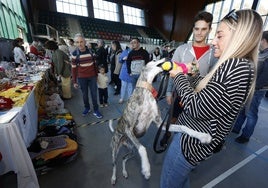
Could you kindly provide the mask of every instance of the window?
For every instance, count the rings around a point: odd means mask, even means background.
[[[18,29],[19,28],[21,28],[22,31],[27,33],[27,25],[25,17],[22,11],[21,6],[20,0],[15,0],[11,2],[12,1],[3,0],[1,1],[0,12],[0,37],[11,39],[17,38],[19,36]]]
[[[221,1],[216,3],[208,4],[205,9],[207,11],[213,14],[213,17],[212,30],[208,38],[208,42],[210,42],[213,40],[218,23],[224,15],[225,15],[230,11],[233,9],[239,10],[240,9],[247,9],[252,7],[253,1],[254,0],[224,0],[226,1]],[[266,0],[261,0],[264,2]],[[190,39],[192,40],[192,36]],[[267,8],[266,11],[267,13]],[[263,7],[265,7],[264,5]]]
[[[57,13],[58,12],[60,12],[70,14],[84,16],[88,17],[87,5],[86,0],[56,0]]]
[[[144,11],[140,9],[127,6],[123,5],[123,9],[124,19],[125,23],[132,24],[136,25],[145,26],[145,24]]]
[[[205,7],[205,11],[212,13],[213,15],[212,31],[210,33],[208,38],[208,42],[210,42],[213,40],[218,23],[224,15],[225,15],[230,11],[233,9],[239,10],[240,9],[251,9],[251,8],[253,4],[253,0],[223,0],[225,1],[221,1],[214,3],[209,4]],[[267,3],[267,0],[258,0],[258,5],[256,9],[257,12],[262,16],[264,23],[264,30],[267,30],[268,28],[268,20],[267,15],[268,9],[265,3]],[[193,39],[193,35],[191,35],[188,42],[191,42]]]
[[[105,1],[101,0],[93,0],[94,13],[94,17],[96,18],[119,22],[119,14],[118,5],[115,3]],[[124,21],[125,23],[143,26],[145,26],[145,24],[144,11],[140,9],[123,5],[123,9]]]
[[[264,25],[263,23],[263,28],[264,30],[268,30],[268,7],[266,6],[267,2],[267,0],[259,0],[258,4],[256,8],[256,10],[262,17],[263,21]]]
[[[94,17],[97,18],[106,20],[119,22],[119,16],[118,5],[115,3],[105,1],[101,0],[93,0],[94,13]]]

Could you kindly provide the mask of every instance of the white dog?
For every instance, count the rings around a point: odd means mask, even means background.
[[[138,138],[144,135],[153,121],[159,127],[162,121],[161,115],[156,101],[152,94],[152,82],[155,76],[164,70],[160,67],[165,60],[166,59],[161,59],[163,60],[149,62],[143,69],[139,78],[135,89],[131,97],[128,101],[121,117],[118,121],[117,127],[114,132],[112,125],[112,121],[109,122],[109,127],[114,133],[111,143],[112,150],[113,170],[111,181],[112,185],[116,183],[116,161],[117,155],[121,146],[124,145],[131,151],[123,157],[123,175],[126,179],[128,176],[125,165],[128,159],[129,159],[134,155],[133,149],[136,148],[141,158],[141,171],[145,178],[149,179],[151,174],[150,171],[150,165],[145,147],[139,142]],[[181,125],[171,124],[169,130],[173,132],[182,132],[187,134],[200,140],[201,143],[210,143],[212,139],[210,135],[208,134],[195,131],[185,126]]]

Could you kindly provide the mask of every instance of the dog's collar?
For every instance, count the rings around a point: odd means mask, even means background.
[[[151,91],[152,91],[153,87],[151,84],[145,81],[138,81],[136,85],[136,87],[139,87],[147,89]]]
[[[136,85],[136,87],[144,88],[149,90],[152,94],[155,99],[158,94],[154,87],[152,86],[153,85],[145,81],[138,81]]]

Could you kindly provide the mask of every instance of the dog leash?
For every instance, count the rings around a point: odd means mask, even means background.
[[[171,108],[169,108],[160,126],[159,127],[155,137],[154,140],[153,148],[156,153],[161,153],[165,151],[167,149],[168,145],[168,141],[171,135],[171,133],[167,130],[169,130],[170,120]],[[158,101],[159,101],[166,97],[165,96],[168,84],[169,78],[169,72],[165,70],[163,78],[161,80],[158,93],[156,99]],[[159,150],[157,147],[159,140],[160,135],[164,124],[166,123],[166,128],[165,133],[160,141],[160,145],[161,147]],[[167,123],[166,121],[167,120]]]
[[[168,131],[170,123],[170,119],[169,116],[170,118],[171,107],[167,112],[161,124],[158,129],[158,130],[154,139],[153,147],[155,152],[157,153],[161,153],[165,151],[167,149],[168,145],[168,141],[171,135],[172,134]],[[162,131],[163,125],[164,127],[165,121],[166,123],[166,127],[165,134],[164,134],[162,139],[160,140],[160,144],[158,144],[162,147],[159,149],[157,147],[159,140],[160,135]],[[166,121],[167,119],[167,123]]]
[[[171,106],[167,112],[163,121],[159,127],[156,135],[154,141],[154,151],[157,153],[161,153],[165,151],[167,149],[168,145],[169,138],[171,137],[171,133],[169,131],[170,123],[172,116],[173,109],[173,105],[171,105]],[[166,59],[166,62],[165,62],[161,65],[164,70],[164,76],[161,81],[159,89],[159,94],[158,94],[156,99],[158,101],[164,98],[167,89],[169,78],[169,71],[173,69],[175,65],[170,59]],[[160,134],[161,134],[162,128],[165,123],[166,122],[166,128],[165,133],[160,141],[160,146],[163,147],[158,150],[157,147],[158,142]],[[167,123],[166,120],[166,118],[167,119]],[[166,63],[168,64],[165,64]],[[164,66],[166,67],[163,67]]]
[[[164,97],[165,99],[167,87],[168,86],[169,76],[170,75],[169,72],[165,71],[164,70],[163,77],[160,82],[160,87],[159,85],[158,93],[156,99],[158,101],[162,100]]]

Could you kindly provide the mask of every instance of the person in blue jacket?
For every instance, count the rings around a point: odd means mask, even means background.
[[[124,102],[124,100],[127,100],[131,95],[133,91],[135,86],[134,85],[135,82],[133,77],[129,75],[128,71],[127,70],[127,65],[126,61],[129,53],[131,50],[127,45],[126,48],[121,54],[119,58],[119,62],[122,63],[122,66],[119,77],[120,78],[122,83],[121,87],[120,98],[119,102],[120,104]]]

